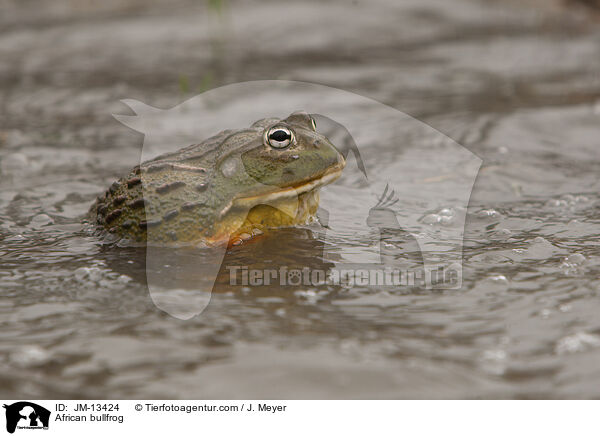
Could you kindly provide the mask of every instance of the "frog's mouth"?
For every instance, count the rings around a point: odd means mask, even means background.
[[[262,193],[258,195],[235,198],[227,207],[223,209],[220,215],[223,216],[229,212],[232,208],[237,208],[250,209],[258,205],[265,204],[278,204],[278,206],[287,200],[292,199],[298,199],[306,196],[302,195],[317,190],[321,187],[331,183],[338,179],[341,175],[344,165],[339,165],[328,170],[319,176],[313,178],[296,185],[280,188],[271,192]]]

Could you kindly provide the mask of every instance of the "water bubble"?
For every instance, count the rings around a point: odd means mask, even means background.
[[[454,217],[452,216],[441,215],[440,218],[439,223],[443,225],[449,225],[453,223],[454,219]]]
[[[499,349],[490,349],[484,351],[481,355],[479,360],[480,360],[482,367],[486,372],[497,375],[501,375],[505,372],[507,360],[508,356],[505,350]]]
[[[519,258],[531,260],[541,260],[550,258],[554,255],[566,251],[562,249],[555,246],[549,241],[542,237],[538,236],[531,241],[526,249],[513,249],[512,251],[517,254],[519,254]]]
[[[49,216],[45,214],[38,214],[31,219],[30,224],[33,228],[38,228],[49,225],[54,223],[54,220]]]
[[[432,225],[437,224],[444,226],[449,226],[453,224],[456,220],[456,211],[452,208],[441,208],[438,212],[429,214],[423,217],[421,220],[424,224],[428,224]]]
[[[567,202],[563,200],[555,199],[551,199],[546,202],[546,206],[553,208],[558,208],[562,207],[567,206]]]
[[[102,270],[96,267],[81,267],[74,271],[74,275],[76,280],[82,282],[92,282],[96,283],[100,281],[103,277]]]
[[[486,290],[491,290],[495,291],[500,290],[507,290],[510,286],[508,279],[504,275],[498,274],[487,276],[482,282],[485,286]]]
[[[585,256],[579,253],[575,253],[570,255],[564,259],[560,266],[561,269],[563,269],[566,275],[576,275],[581,274],[583,270],[582,266],[588,261]]]
[[[39,346],[33,345],[29,345],[20,348],[10,355],[10,361],[17,366],[22,367],[30,367],[39,366],[47,363],[51,357],[49,352]]]
[[[320,291],[318,292],[314,290],[307,290],[303,291],[297,291],[293,294],[300,298],[305,300],[307,304],[315,304],[325,296],[329,292],[325,291]]]
[[[505,351],[500,349],[497,349],[493,350],[485,350],[482,355],[482,358],[489,360],[502,360],[506,359],[507,355]]]
[[[578,195],[566,194],[559,198],[551,199],[546,202],[546,207],[561,209],[580,208],[582,205],[590,202],[590,198],[584,195]]]
[[[316,303],[318,299],[317,297],[317,293],[313,290],[307,290],[305,291],[296,291],[294,294],[299,297],[302,298],[306,299],[308,303],[312,304]]]
[[[559,311],[563,313],[571,311],[572,308],[571,305],[567,304],[564,304],[559,306]]]
[[[477,292],[486,295],[497,295],[504,292],[509,289],[510,285],[509,281],[504,275],[500,274],[492,274],[478,281],[473,289]]]
[[[117,280],[117,283],[121,284],[125,284],[129,283],[132,279],[128,276],[124,275],[120,275]]]
[[[439,223],[441,218],[439,215],[435,214],[428,214],[430,215],[426,215],[422,220],[423,223],[428,224],[435,224]]]
[[[580,352],[588,350],[593,348],[600,347],[600,337],[584,332],[578,332],[574,334],[563,338],[558,341],[555,348],[555,352],[558,354],[563,354]]]
[[[494,209],[488,209],[484,210],[478,211],[476,215],[480,218],[489,219],[497,219],[502,217],[502,216],[499,212]]]
[[[495,275],[488,277],[488,281],[489,280],[494,283],[501,285],[506,285],[507,287],[509,283],[507,278],[503,275],[498,274],[500,275]]]
[[[579,253],[575,253],[568,256],[565,260],[566,263],[573,265],[583,265],[587,260],[584,255],[583,255]]]

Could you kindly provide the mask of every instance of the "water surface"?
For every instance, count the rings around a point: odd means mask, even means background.
[[[221,13],[183,0],[170,6],[133,0],[75,8],[67,1],[34,8],[15,3],[0,8],[0,253],[0,382],[0,393],[10,398],[597,398],[600,381],[600,255],[600,178],[600,28],[594,19],[579,11],[535,8],[506,2],[463,1],[293,2],[231,2]],[[132,97],[166,110],[205,89],[258,78],[318,82],[372,98],[411,115],[458,142],[483,160],[467,209],[463,252],[463,285],[459,290],[324,286],[294,288],[229,286],[227,265],[322,265],[322,247],[365,254],[380,246],[375,232],[353,237],[321,232],[319,226],[282,230],[260,242],[229,251],[209,306],[200,316],[182,322],[155,307],[146,287],[145,249],[106,245],[85,231],[80,221],[97,195],[140,160],[143,137],[115,121],[110,113],[128,113],[119,100]],[[410,173],[412,163],[441,146],[430,137],[401,131],[393,141],[377,130],[377,121],[365,111],[363,133],[374,138],[363,157],[382,177],[400,167]],[[350,174],[324,194],[331,208],[343,209],[358,181]],[[400,185],[395,192],[407,211],[418,202],[419,193]],[[449,197],[429,212],[462,211]],[[444,224],[426,220],[429,231],[444,232]],[[266,16],[294,16],[264,25]],[[351,228],[352,214],[339,218]],[[438,179],[433,186],[449,187]]]

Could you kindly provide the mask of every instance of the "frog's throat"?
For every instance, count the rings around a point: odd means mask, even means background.
[[[212,245],[219,244],[237,239],[246,240],[262,233],[264,229],[306,224],[313,220],[317,212],[319,201],[319,188],[336,180],[342,174],[343,164],[327,171],[319,177],[308,181],[299,185],[282,188],[276,191],[260,195],[237,198],[221,211],[220,216],[214,228],[211,236],[207,238],[207,244]]]
[[[217,223],[214,235],[208,240],[209,244],[219,244],[229,241],[228,245],[235,245],[259,235],[269,228],[288,227],[296,225],[308,224],[315,218],[319,203],[319,193],[317,188],[293,197],[285,197],[272,200],[267,203],[258,204],[249,209],[234,208]]]

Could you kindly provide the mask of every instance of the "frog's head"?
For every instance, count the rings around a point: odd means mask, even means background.
[[[221,183],[232,188],[231,202],[220,212],[222,217],[226,214],[236,216],[235,210],[241,208],[250,211],[250,219],[268,226],[290,225],[305,222],[316,213],[318,205],[318,188],[334,181],[340,176],[345,164],[345,158],[326,137],[318,132],[314,119],[307,112],[295,112],[284,119],[269,118],[257,121],[248,130],[234,134],[227,141],[217,165],[220,170],[216,173],[228,176],[228,182]],[[280,214],[271,207],[263,205],[273,206],[284,213]]]
[[[256,122],[253,127],[261,128],[260,135],[260,142],[240,155],[246,173],[260,184],[268,186],[275,192],[285,191],[291,189],[300,194],[330,183],[339,177],[345,165],[345,158],[325,136],[317,132],[317,127],[315,121],[308,113],[300,111],[292,114],[285,119],[267,119]]]

